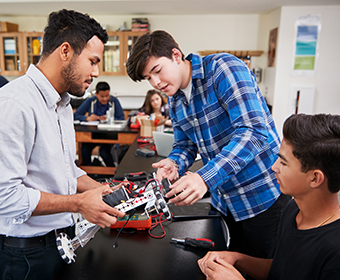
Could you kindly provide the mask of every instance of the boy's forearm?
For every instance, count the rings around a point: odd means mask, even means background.
[[[247,274],[259,280],[263,279],[266,280],[270,269],[270,267],[273,259],[269,259],[257,258],[242,254],[238,253],[237,254],[237,261],[236,261],[234,266],[238,269]]]

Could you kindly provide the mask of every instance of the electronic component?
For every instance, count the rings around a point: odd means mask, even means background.
[[[131,218],[126,216],[125,216],[122,218],[118,218],[116,223],[110,227],[115,229],[124,227],[127,228],[133,228],[137,230],[144,230],[150,228],[152,224],[152,219],[151,217],[146,215],[147,214],[134,214]],[[128,220],[129,218],[129,222]]]
[[[169,178],[163,178],[161,182],[163,187],[164,187],[165,193],[169,193],[167,192],[171,191],[171,187],[170,189],[171,184],[169,180],[167,179]],[[172,197],[168,198],[165,197],[165,199],[168,203],[168,200],[173,198],[177,196],[176,195],[175,193]]]
[[[144,212],[149,219],[149,212],[155,211],[158,213],[163,213],[167,220],[171,220],[171,213],[159,189],[153,188],[144,192],[141,190],[128,194],[124,186],[123,186],[113,192],[104,196],[103,197],[103,201],[113,207],[125,213],[138,207],[145,204]],[[69,264],[75,261],[76,256],[74,252],[79,246],[84,247],[94,236],[100,228],[98,225],[91,223],[80,215],[80,220],[76,225],[78,233],[72,240],[64,233],[59,234],[56,239],[58,251],[64,261]]]
[[[150,157],[155,155],[155,151],[152,150],[147,148],[140,148],[136,150],[136,155],[139,155],[145,157]]]
[[[163,178],[161,182],[163,187],[164,187],[166,193],[169,193],[167,192],[171,191],[170,184],[171,186],[171,184],[168,178]]]
[[[103,196],[103,201],[109,205],[113,207],[129,199],[129,197],[124,187],[123,187],[116,190],[109,194]]]

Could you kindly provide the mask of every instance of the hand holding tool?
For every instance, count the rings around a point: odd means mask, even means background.
[[[173,242],[185,245],[189,245],[189,246],[205,248],[209,249],[213,248],[215,244],[214,243],[212,240],[204,238],[196,238],[198,239],[190,238],[184,238],[186,239],[180,238],[172,238],[172,242]]]

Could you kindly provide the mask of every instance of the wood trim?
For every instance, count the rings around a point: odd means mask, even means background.
[[[117,168],[116,167],[112,167],[96,166],[92,166],[80,165],[79,168],[80,168],[89,174],[94,174],[109,175],[113,176],[114,175]]]
[[[109,144],[126,144],[131,145],[137,137],[138,133],[127,133],[119,132],[117,133],[118,139],[92,139],[92,132],[76,131],[76,142],[78,153],[78,166],[82,169],[89,174],[98,174],[109,175],[114,176],[116,169],[116,167],[91,166],[83,165],[82,164],[81,147],[82,143],[86,143]]]
[[[118,136],[117,139],[92,139],[92,134],[93,133],[89,132],[76,131],[76,142],[90,143],[107,144],[129,144],[129,145],[134,141],[137,136],[137,134],[133,133],[117,133]]]
[[[248,50],[242,50],[238,51],[234,50],[207,50],[205,51],[199,51],[198,53],[203,56],[206,56],[211,54],[220,53],[229,53],[237,57],[258,56],[261,56],[264,52],[265,51],[258,50],[254,51]]]

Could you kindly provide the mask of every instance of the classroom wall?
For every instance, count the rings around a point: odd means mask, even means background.
[[[339,73],[340,57],[339,53],[340,39],[339,18],[340,20],[340,6],[315,6],[311,7],[282,7],[281,11],[276,63],[275,80],[273,102],[273,117],[276,123],[277,129],[281,134],[283,121],[291,114],[290,110],[291,90],[292,86],[315,86],[315,95],[313,113],[325,113],[340,114],[340,82]],[[321,31],[319,37],[319,55],[317,59],[315,75],[311,77],[305,76],[292,77],[292,72],[294,53],[294,45],[296,33],[295,28],[296,20],[299,16],[309,14],[320,14],[322,22]]]
[[[316,95],[314,104],[314,113],[324,112],[340,114],[340,95],[338,91],[340,84],[338,65],[340,61],[339,51],[340,35],[339,23],[340,15],[340,6],[319,6],[307,7],[283,7],[263,15],[254,14],[246,15],[165,15],[160,16],[150,15],[141,15],[141,17],[148,17],[151,25],[151,31],[158,29],[163,29],[171,33],[178,42],[182,50],[186,54],[192,52],[196,53],[201,50],[265,50],[261,57],[252,59],[252,67],[261,67],[263,71],[262,81],[259,85],[269,104],[273,104],[273,114],[279,133],[281,133],[283,121],[289,116],[289,109],[290,87],[294,85],[314,85],[316,89]],[[294,51],[295,21],[298,15],[308,13],[322,13],[322,28],[320,36],[320,53],[318,59],[316,77],[292,77],[291,73]],[[131,81],[129,77],[101,76],[94,80],[89,90],[93,90],[98,81],[105,80],[110,84],[112,93],[116,95],[129,95],[144,96],[150,86],[146,81],[136,83]],[[42,31],[46,23],[47,17],[26,17],[0,16],[0,21],[18,22],[20,31]],[[132,17],[137,17],[136,15],[104,16],[91,15],[109,30],[116,30],[126,22],[130,28]],[[267,68],[268,42],[270,30],[278,26],[277,52],[275,66]],[[12,79],[16,77],[8,77]]]
[[[143,15],[140,17],[147,17],[150,23],[151,31],[159,29],[165,30],[172,34],[180,46],[185,55],[202,50],[257,50],[257,36],[259,15],[253,15],[164,15],[160,16],[150,15]],[[151,86],[145,81],[134,83],[129,77],[105,76],[99,76],[94,82],[88,90],[93,90],[97,81],[105,80],[110,84],[113,94],[120,95],[145,95],[147,91]],[[46,25],[47,17],[20,17],[0,16],[0,21],[6,21],[18,23],[20,31],[42,31]],[[91,15],[110,31],[116,30],[126,22],[128,27],[131,27],[131,17],[139,17],[135,15],[105,16],[101,16]]]
[[[281,32],[279,27],[280,23],[281,9],[277,9],[269,13],[261,15],[259,19],[258,40],[258,45],[257,49],[264,51],[263,55],[256,59],[256,65],[262,69],[262,81],[258,84],[269,105],[273,105],[274,94],[275,78],[276,68],[276,64],[274,64],[274,67],[267,67],[268,59],[268,49],[269,35],[271,30],[278,27],[278,32]]]

